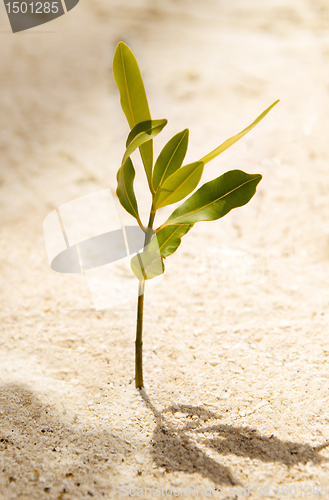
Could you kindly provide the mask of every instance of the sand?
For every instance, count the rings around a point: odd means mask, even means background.
[[[85,0],[69,13],[48,24],[23,33],[11,34],[4,6],[0,5],[1,114],[0,141],[1,220],[0,259],[1,296],[0,399],[0,498],[6,500],[105,498],[179,496],[224,498],[329,496],[329,342],[328,338],[329,272],[329,151],[328,147],[329,85],[329,5],[323,0],[148,1]],[[183,240],[177,252],[166,260],[166,272],[159,285],[145,294],[144,335],[144,392],[134,388],[135,299],[110,310],[96,311],[84,276],[54,273],[49,266],[43,235],[43,220],[55,208],[78,197],[107,188],[116,189],[116,173],[122,157],[128,129],[111,71],[114,48],[121,39],[130,45],[140,64],[153,118],[168,118],[168,125],[153,144],[157,153],[171,136],[187,127],[191,130],[187,161],[197,160],[243,128],[276,99],[282,100],[252,132],[206,167],[202,183],[234,168],[264,175],[253,201],[216,222],[199,222]],[[150,201],[142,167],[138,166],[135,185],[142,219],[146,219]],[[158,214],[159,225],[172,212],[172,206]],[[132,218],[119,208],[122,224],[129,224]]]

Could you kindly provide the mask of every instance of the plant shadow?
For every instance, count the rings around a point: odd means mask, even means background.
[[[2,458],[2,473],[0,477],[1,498],[44,499],[78,499],[85,497],[110,498],[112,489],[110,476],[113,469],[124,461],[124,455],[130,452],[132,447],[119,437],[105,430],[99,431],[82,428],[78,425],[66,426],[53,408],[43,404],[30,390],[14,383],[0,388],[0,450]]]
[[[257,459],[263,462],[279,462],[289,467],[299,463],[305,464],[311,460],[316,465],[329,460],[318,452],[329,445],[328,441],[319,446],[313,447],[306,443],[284,441],[277,438],[273,435],[269,437],[262,435],[252,428],[245,426],[238,426],[219,424],[204,426],[205,421],[212,419],[220,420],[221,416],[200,406],[184,405],[176,405],[165,408],[160,412],[156,408],[143,388],[140,392],[143,400],[148,409],[153,412],[156,422],[156,427],[153,434],[151,454],[156,465],[163,468],[168,472],[175,472],[182,471],[190,474],[197,473],[210,480],[217,485],[242,485],[233,475],[229,468],[222,465],[215,459],[207,455],[206,448],[224,456],[233,455],[244,458]],[[179,427],[165,418],[164,413],[170,413],[174,415],[178,412],[186,415],[188,422]]]
[[[5,498],[40,499],[72,500],[84,497],[110,498],[114,486],[110,478],[125,459],[125,455],[133,451],[133,446],[109,431],[83,428],[77,424],[65,425],[60,416],[53,408],[44,404],[28,389],[20,385],[14,384],[0,387],[0,450],[2,458],[2,473],[0,477],[0,488]],[[241,484],[233,475],[229,468],[220,464],[218,460],[207,455],[207,448],[223,456],[231,454],[267,462],[280,462],[287,466],[312,461],[316,464],[329,461],[319,453],[329,442],[316,447],[305,444],[279,440],[276,436],[267,437],[250,428],[220,424],[206,425],[207,420],[220,420],[221,416],[200,406],[176,405],[165,408],[160,412],[155,408],[145,391],[141,389],[140,393],[145,404],[155,417],[156,425],[152,438],[151,454],[155,464],[169,472],[197,473],[210,480],[216,485],[237,485]],[[164,414],[177,414],[185,416],[183,425],[173,424]]]

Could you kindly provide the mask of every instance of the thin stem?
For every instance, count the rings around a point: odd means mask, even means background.
[[[138,296],[137,315],[137,327],[136,331],[135,352],[135,384],[136,388],[141,389],[144,387],[143,378],[143,358],[142,360],[143,352],[142,350],[143,344],[142,338],[143,324],[144,292],[145,290],[145,272],[144,275],[139,282]],[[144,249],[149,244],[152,236],[152,228],[155,216],[155,211],[152,204],[149,220],[148,227],[146,232],[144,244]]]
[[[137,316],[137,325],[135,347],[135,384],[136,388],[140,389],[144,387],[143,380],[143,373],[142,352],[142,348],[143,344],[142,340],[143,320],[143,316],[144,296],[145,282],[142,278],[139,283],[138,297]]]

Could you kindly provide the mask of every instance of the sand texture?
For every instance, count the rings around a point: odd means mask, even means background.
[[[329,3],[324,0],[151,0],[83,0],[70,13],[48,24],[13,36],[4,9],[0,4],[0,301],[0,500],[73,500],[85,498],[117,500],[129,494],[145,498],[145,487],[165,498],[189,487],[189,498],[201,498],[201,488],[214,498],[247,498],[249,488],[251,498],[329,498],[329,282]],[[114,50],[121,39],[133,49],[141,68],[153,118],[167,118],[169,123],[153,144],[157,154],[169,138],[186,127],[191,131],[187,162],[194,162],[249,124],[277,98],[281,101],[251,133],[206,166],[202,183],[234,168],[264,176],[251,203],[214,222],[196,223],[175,254],[166,260],[166,272],[159,285],[145,294],[144,333],[145,392],[134,388],[134,350],[137,298],[110,310],[96,311],[84,276],[54,273],[49,267],[43,235],[43,220],[56,207],[87,194],[111,187],[113,194],[129,128],[121,109],[111,67]],[[135,186],[142,219],[147,219],[150,201],[142,165],[137,162]],[[174,207],[166,207],[157,215],[156,226],[165,220]],[[117,205],[122,224],[129,224],[132,218]]]

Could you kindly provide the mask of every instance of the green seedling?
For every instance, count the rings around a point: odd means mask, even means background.
[[[189,132],[187,128],[173,136],[164,147],[153,165],[153,138],[160,133],[167,123],[166,119],[152,120],[145,90],[139,67],[134,55],[128,46],[120,42],[115,51],[113,62],[114,77],[120,92],[121,104],[131,130],[127,138],[126,147],[121,166],[117,174],[117,195],[124,209],[134,217],[145,234],[144,250],[131,259],[131,269],[139,281],[135,351],[135,384],[138,389],[143,388],[142,339],[144,295],[146,281],[164,273],[164,260],[175,252],[181,243],[181,238],[199,221],[212,221],[221,218],[234,208],[246,205],[256,192],[256,188],[262,177],[260,174],[249,174],[239,170],[232,170],[204,184],[180,205],[173,212],[166,221],[154,230],[153,227],[157,210],[161,208],[181,201],[193,192],[199,184],[205,165],[239,140],[259,123],[279,101],[278,99],[262,113],[247,127],[238,134],[230,138],[211,152],[195,162],[183,165],[188,145]],[[140,218],[133,186],[135,175],[135,169],[130,156],[138,147],[140,153],[152,199],[148,225],[144,225]]]

